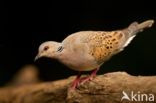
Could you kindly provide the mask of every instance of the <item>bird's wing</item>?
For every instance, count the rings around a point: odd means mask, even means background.
[[[97,32],[89,32],[87,36],[88,37],[86,37],[82,39],[84,44],[85,42],[88,45],[89,51],[88,53],[92,56],[94,57],[98,64],[100,64],[107,60],[114,54],[120,51],[120,39],[122,39],[123,35],[123,33],[119,31],[105,32],[99,31],[95,31]]]
[[[120,51],[118,50],[119,48],[120,42],[119,42],[120,40],[123,36],[123,34],[119,31],[106,32],[100,31],[83,31],[79,32],[72,34],[66,38],[63,42],[63,43],[65,46],[66,47],[75,53],[79,54],[81,56],[86,56],[88,54],[95,59],[95,61],[99,64],[100,64],[109,59],[114,53]]]

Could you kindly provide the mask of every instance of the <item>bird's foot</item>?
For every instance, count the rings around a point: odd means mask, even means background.
[[[72,89],[76,89],[74,88],[78,87],[79,83],[80,85],[80,80],[81,72],[80,72],[72,83],[71,88]]]
[[[90,75],[86,77],[80,78],[81,77],[81,73],[80,71],[76,78],[73,82],[71,86],[71,89],[73,89],[77,88],[80,84],[84,84],[85,82],[93,80],[95,78],[96,74],[99,69],[100,68],[95,68],[97,69],[94,69]]]
[[[91,75],[88,76],[80,79],[80,83],[78,84],[84,84],[85,82],[93,80],[96,76],[96,74],[99,69],[100,68],[97,68],[93,70],[91,74]]]
[[[80,80],[74,80],[71,86],[71,89],[76,89],[74,88],[78,87],[79,83]]]
[[[93,80],[94,77],[90,75],[89,76],[81,78],[80,81],[80,83],[78,84],[83,84],[87,82],[88,81],[89,81]]]

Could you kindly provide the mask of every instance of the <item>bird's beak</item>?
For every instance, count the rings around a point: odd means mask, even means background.
[[[39,53],[35,58],[34,61],[35,61],[40,58],[40,57]]]

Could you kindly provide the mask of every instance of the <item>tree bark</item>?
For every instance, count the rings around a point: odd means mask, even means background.
[[[71,77],[67,79],[50,82],[34,84],[19,86],[6,87],[0,88],[0,103],[156,103],[156,76],[131,76],[124,72],[115,72],[113,73],[109,73],[102,75],[97,76],[96,78],[91,81],[87,82],[83,84],[80,84],[80,86],[74,90],[70,89],[70,85],[73,80],[76,77]],[[122,96],[123,98],[123,92],[127,94],[128,95],[130,100],[124,99],[121,101]],[[130,97],[132,92],[133,92],[135,96],[136,94],[135,99]],[[152,94],[154,97],[154,101],[152,101],[153,99]],[[140,98],[143,97],[145,98]]]

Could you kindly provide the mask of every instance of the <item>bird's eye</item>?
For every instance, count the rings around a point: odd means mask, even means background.
[[[49,46],[45,46],[44,49],[44,51],[47,51],[49,48]]]

